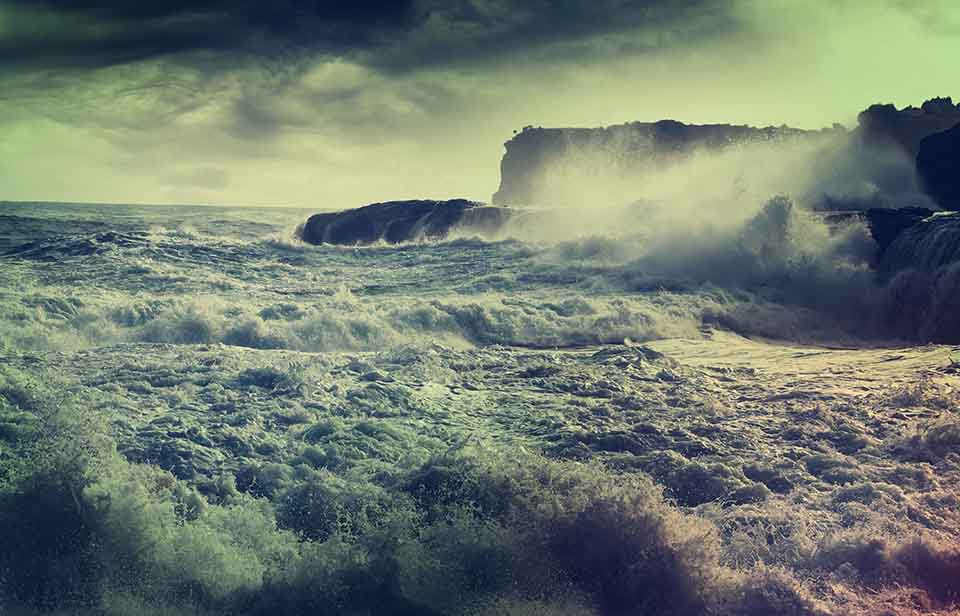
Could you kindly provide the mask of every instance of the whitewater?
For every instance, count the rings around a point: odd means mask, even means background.
[[[909,279],[877,280],[871,238],[861,223],[833,226],[782,196],[752,203],[729,224],[628,226],[616,233],[544,234],[527,229],[502,235],[355,247],[303,244],[294,233],[312,209],[6,203],[0,210],[0,486],[28,485],[3,496],[0,522],[22,530],[19,547],[0,558],[0,577],[9,587],[0,608],[100,613],[563,614],[948,614],[960,596],[960,427],[956,388],[960,347],[925,344],[921,334],[944,318],[942,314],[904,315],[913,299]],[[51,537],[36,529],[51,518],[73,535]]]

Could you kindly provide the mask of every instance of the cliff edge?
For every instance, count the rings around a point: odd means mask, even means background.
[[[960,125],[960,107],[947,97],[928,100],[919,107],[909,106],[899,110],[892,104],[872,105],[858,115],[858,127],[850,131],[837,124],[826,130],[803,130],[785,126],[760,128],[743,125],[718,124],[698,125],[669,120],[630,123],[598,128],[547,128],[527,126],[506,143],[501,165],[500,185],[492,198],[493,204],[554,205],[551,201],[565,192],[565,181],[584,173],[601,175],[613,169],[626,176],[643,171],[657,170],[684,159],[697,150],[718,151],[737,145],[756,144],[775,145],[824,137],[821,150],[806,171],[821,179],[822,186],[811,187],[825,209],[874,206],[891,207],[902,205],[929,206],[921,192],[938,181],[916,181],[915,163],[925,138]]]
[[[582,167],[584,157],[594,153],[602,153],[615,164],[627,169],[634,165],[667,165],[680,159],[698,149],[719,150],[733,145],[747,143],[775,143],[821,133],[782,126],[760,128],[744,125],[715,124],[705,125],[687,124],[672,120],[663,120],[651,123],[636,122],[599,128],[558,128],[526,127],[505,143],[506,150],[501,162],[501,180],[499,188],[492,196],[493,204],[539,204],[545,178],[543,172],[551,166],[568,164],[572,167]]]

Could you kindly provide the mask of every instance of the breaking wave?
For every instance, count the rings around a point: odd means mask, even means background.
[[[557,242],[460,238],[442,242],[358,248],[306,246],[293,239],[289,223],[266,228],[265,238],[250,240],[251,228],[217,237],[192,226],[156,227],[48,235],[11,246],[4,253],[6,291],[0,297],[0,345],[7,348],[58,349],[134,341],[180,344],[222,344],[307,351],[357,351],[428,340],[460,346],[498,345],[557,348],[701,335],[704,328],[724,328],[742,334],[809,342],[847,344],[900,340],[925,341],[939,331],[960,331],[958,320],[949,309],[958,289],[951,268],[932,274],[906,270],[888,279],[877,278],[875,245],[861,222],[830,227],[818,216],[782,196],[773,198],[739,224],[665,227],[618,238],[593,236]]]

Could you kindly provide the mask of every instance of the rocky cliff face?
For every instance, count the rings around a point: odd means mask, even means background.
[[[960,105],[955,105],[950,98],[934,98],[920,106],[898,109],[893,105],[874,105],[859,114],[857,128],[850,132],[838,125],[822,131],[806,131],[783,126],[760,128],[724,124],[690,125],[670,120],[648,123],[639,122],[600,128],[525,128],[505,144],[506,151],[501,161],[501,184],[493,199],[494,204],[525,204],[548,205],[567,174],[583,173],[585,167],[600,160],[603,165],[617,167],[624,175],[670,165],[698,150],[718,151],[739,144],[779,144],[826,136],[836,137],[825,142],[824,150],[811,163],[814,169],[798,171],[811,173],[822,180],[821,185],[811,187],[824,209],[845,209],[878,206],[931,205],[916,189],[930,185],[915,182],[915,161],[924,138],[952,128],[960,122]],[[604,154],[599,159],[590,159],[596,153]]]
[[[960,105],[954,105],[950,97],[932,99],[925,102],[918,108],[910,106],[898,111],[893,104],[873,105],[859,114],[857,135],[864,147],[873,147],[894,146],[902,150],[910,160],[915,160],[920,149],[920,144],[926,137],[952,128],[960,123]]]
[[[757,128],[743,125],[690,125],[671,120],[649,123],[637,122],[601,128],[539,128],[527,127],[505,144],[506,151],[501,163],[501,181],[499,189],[492,198],[494,204],[540,204],[545,182],[544,171],[548,168],[578,168],[592,154],[603,154],[605,162],[618,166],[628,172],[632,166],[666,165],[683,158],[699,148],[718,150],[737,144],[748,143],[775,143],[819,133],[784,127]]]
[[[916,163],[919,184],[941,208],[949,210],[960,210],[960,122],[951,129],[928,136],[920,142]]]

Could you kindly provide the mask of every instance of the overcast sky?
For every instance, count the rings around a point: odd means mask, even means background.
[[[409,0],[396,1],[250,0],[0,0],[0,199],[153,203],[195,203],[345,207],[386,199],[467,197],[487,201],[497,186],[504,142],[521,126],[594,126],[669,118],[695,123],[724,122],[816,128],[838,122],[853,125],[857,111],[874,102],[914,105],[936,95],[960,95],[956,61],[960,54],[960,4],[953,0]]]

